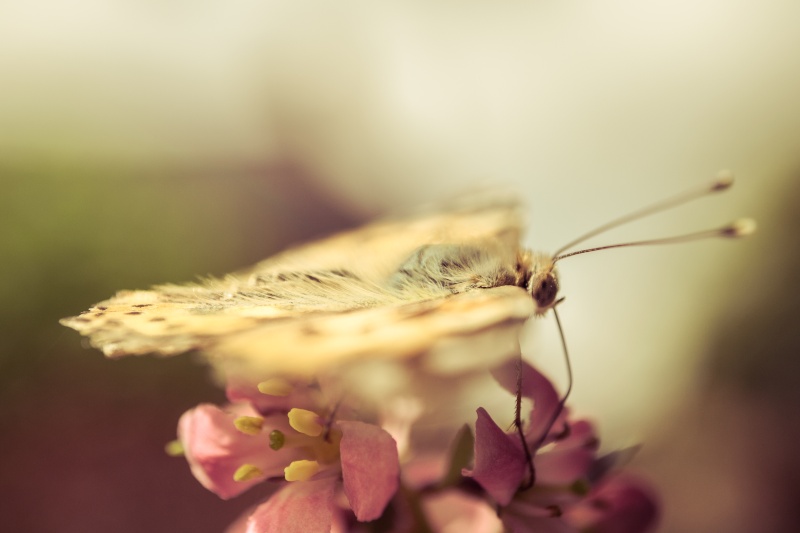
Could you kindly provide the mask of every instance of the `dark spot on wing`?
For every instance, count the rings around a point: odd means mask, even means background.
[[[132,307],[140,308],[149,307],[153,305],[151,304],[136,304]]]
[[[139,311],[131,311],[124,314],[129,315],[140,315],[143,314]]]
[[[289,271],[265,274],[257,274],[252,279],[252,283],[257,286],[262,287],[278,283],[303,283],[310,282],[322,284],[329,283],[338,279],[359,279],[357,275],[350,271],[345,269],[333,269],[331,270],[320,270],[305,272],[293,272]]]
[[[301,334],[308,336],[317,336],[321,334],[321,332],[311,324],[304,324],[301,330]]]
[[[107,310],[107,307],[103,306],[97,306],[96,309],[103,311]]]
[[[163,317],[154,317],[149,319],[150,322],[159,322],[167,320]]]
[[[341,269],[335,269],[330,271],[333,276],[346,278],[353,279],[359,279],[353,272],[347,270]]]
[[[261,291],[261,292],[249,294],[245,295],[248,297],[255,298],[275,299],[278,299],[278,297],[274,292],[266,291]]]
[[[99,312],[92,315],[95,317],[100,317],[105,316],[105,313],[103,312]]]

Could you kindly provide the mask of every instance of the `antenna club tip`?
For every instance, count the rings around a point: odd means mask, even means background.
[[[744,218],[735,221],[722,229],[722,235],[726,237],[737,238],[751,235],[756,231],[757,227],[756,221],[750,218]]]
[[[734,181],[734,174],[729,170],[722,170],[718,172],[716,178],[712,184],[711,191],[721,191],[725,190],[729,188],[733,185]]]

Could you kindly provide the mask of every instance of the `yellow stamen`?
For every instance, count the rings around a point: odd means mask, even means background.
[[[262,417],[246,416],[241,416],[234,419],[234,424],[237,430],[248,435],[258,435],[261,431],[264,420]]]
[[[244,464],[237,469],[233,476],[233,479],[238,482],[249,481],[257,478],[263,476],[263,472],[257,467],[253,465],[248,464]]]
[[[172,457],[176,457],[183,456],[185,452],[183,445],[181,441],[176,439],[167,443],[164,448],[167,455]]]
[[[322,433],[324,426],[320,423],[318,414],[304,409],[294,408],[289,411],[288,415],[290,426],[297,431],[308,436],[317,437]]]
[[[284,470],[286,481],[303,481],[307,480],[317,473],[320,467],[318,461],[304,460],[298,460],[291,463]]]
[[[292,391],[293,387],[287,380],[280,378],[271,378],[258,384],[257,387],[262,394],[274,396],[288,396]]]

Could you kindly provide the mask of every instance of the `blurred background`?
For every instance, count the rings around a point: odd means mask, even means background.
[[[193,357],[109,361],[56,321],[122,290],[238,269],[292,244],[479,186],[510,186],[530,207],[527,246],[548,252],[604,221],[712,178],[721,167],[734,169],[739,181],[731,192],[625,227],[597,242],[664,236],[715,226],[746,214],[758,218],[759,232],[749,240],[614,251],[571,259],[560,266],[565,304],[560,308],[575,367],[574,412],[597,419],[606,448],[645,443],[632,466],[660,490],[665,509],[660,532],[798,531],[800,520],[797,413],[800,403],[800,301],[798,293],[800,202],[800,4],[789,0],[485,2],[247,1],[228,3],[207,1],[0,0],[0,450],[0,516],[7,531],[64,532],[218,531],[262,495],[257,488],[232,502],[222,502],[194,481],[184,461],[163,454],[181,412],[202,401],[223,401],[204,368]],[[523,342],[526,356],[563,384],[561,352],[551,317],[531,324]]]

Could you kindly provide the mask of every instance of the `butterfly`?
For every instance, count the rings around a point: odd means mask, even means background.
[[[489,200],[462,200],[439,212],[397,219],[380,221],[284,251],[243,271],[184,285],[161,285],[148,290],[123,291],[76,316],[63,319],[61,323],[88,337],[91,344],[110,357],[151,353],[168,356],[196,349],[228,369],[309,375],[329,367],[368,358],[407,359],[426,357],[427,365],[452,371],[502,360],[518,352],[518,331],[530,316],[546,312],[555,303],[559,281],[551,256],[521,249],[523,209],[514,198],[496,196]],[[453,343],[480,340],[483,349],[474,359],[462,354],[456,359],[443,355]]]
[[[513,197],[487,194],[469,196],[440,211],[411,217],[380,221],[284,251],[243,271],[186,285],[161,285],[148,290],[124,291],[61,323],[78,331],[109,357],[152,353],[168,356],[194,350],[202,351],[216,367],[231,372],[311,375],[336,366],[370,359],[418,361],[437,372],[457,372],[472,368],[486,368],[519,354],[519,330],[531,316],[544,314],[558,303],[559,282],[556,261],[588,251],[634,245],[679,242],[712,236],[737,237],[752,233],[755,224],[747,219],[713,230],[675,237],[614,245],[568,253],[563,251],[603,231],[709,193],[728,189],[733,180],[727,173],[703,188],[671,198],[608,223],[573,241],[554,254],[538,253],[522,248],[523,208]]]

